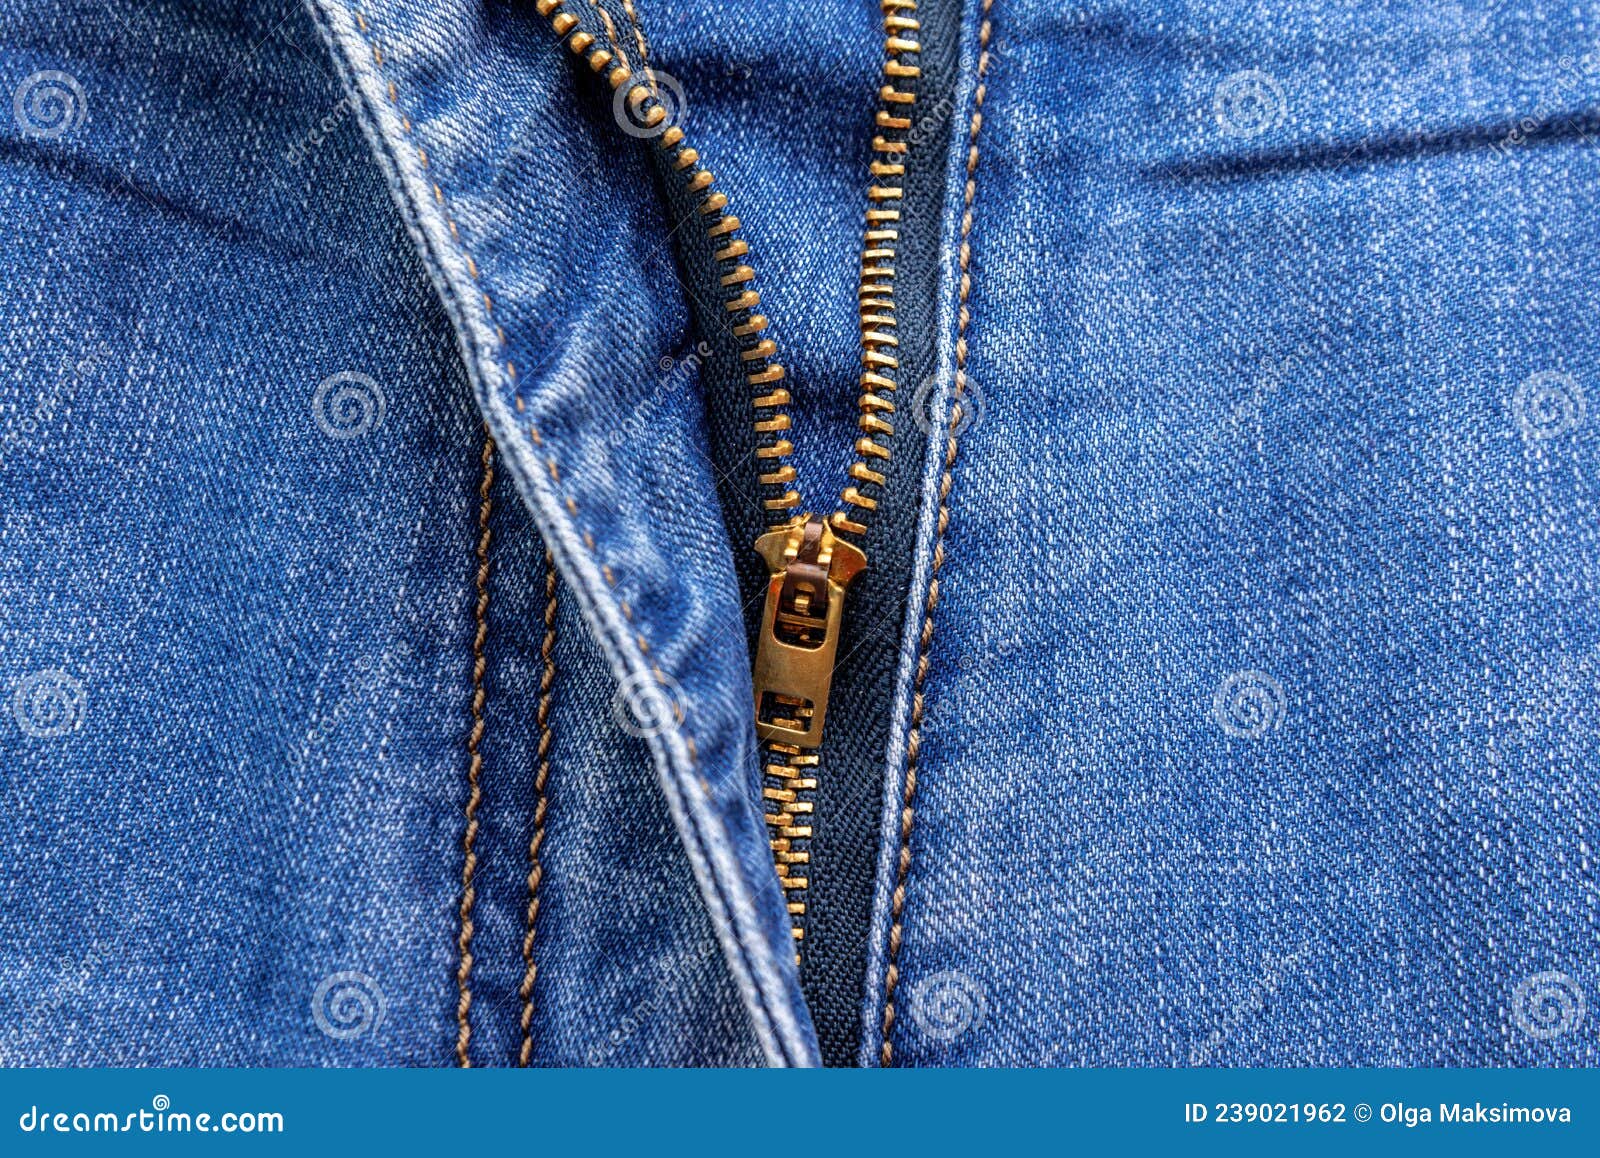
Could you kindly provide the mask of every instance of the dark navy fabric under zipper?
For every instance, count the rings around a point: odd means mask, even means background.
[[[803,391],[789,382],[754,285],[759,266],[740,240],[735,190],[721,191],[705,168],[714,162],[685,146],[651,149],[673,225],[673,242],[706,355],[701,371],[712,457],[722,467],[719,496],[741,583],[753,658],[761,651],[762,620],[779,585],[753,545],[776,527],[791,530],[791,553],[804,550],[803,511],[815,510],[810,539],[825,525],[843,553],[857,546],[869,562],[852,583],[837,639],[826,725],[819,749],[786,742],[783,728],[763,730],[767,813],[780,875],[794,916],[801,980],[827,1065],[849,1066],[857,1060],[892,716],[929,438],[918,412],[935,392],[939,264],[962,8],[957,0],[882,0],[879,51],[886,60],[878,98],[860,113],[871,126],[872,152],[862,158],[862,425],[838,431],[841,444],[857,447],[858,461],[847,479],[810,479],[810,487],[847,487],[840,508],[829,516],[837,491],[812,490],[802,499],[787,459],[788,412],[809,405]]]
[[[912,566],[928,437],[916,412],[934,392],[928,385],[936,371],[939,259],[962,8],[955,0],[892,0],[882,6],[887,60],[899,67],[886,70],[879,102],[861,111],[877,143],[904,144],[892,152],[873,151],[862,163],[898,164],[900,173],[863,182],[881,191],[895,181],[899,198],[863,197],[863,214],[897,208],[891,243],[881,243],[881,219],[867,220],[862,265],[881,267],[892,250],[893,369],[864,357],[865,372],[881,372],[895,383],[881,394],[892,401],[893,436],[878,438],[893,454],[863,460],[884,480],[870,489],[872,510],[850,507],[845,524],[863,528],[852,537],[870,562],[851,586],[838,644],[827,721],[816,763],[801,768],[792,783],[813,783],[804,826],[783,830],[809,834],[791,845],[806,850],[805,890],[788,894],[803,906],[803,939],[797,941],[802,983],[827,1065],[854,1065],[857,1059],[892,710]],[[753,550],[738,550],[796,511],[780,504],[786,488],[757,452],[784,432],[758,432],[751,423],[753,399],[769,398],[779,382],[752,384],[750,352],[765,330],[735,333],[760,308],[729,309],[746,287],[739,279],[742,253],[727,254],[729,234],[713,235],[703,228],[677,228],[674,234],[683,275],[691,287],[701,334],[713,350],[702,371],[714,459],[729,466],[721,484],[724,519],[736,553],[754,655],[770,572]],[[658,151],[663,188],[675,225],[705,219],[705,197]],[[863,318],[884,317],[880,306],[862,305]],[[862,331],[882,334],[881,324],[864,319]],[[857,441],[860,430],[840,430],[840,440]],[[809,401],[799,393],[786,405],[800,409]],[[863,277],[863,299],[874,295]],[[811,494],[813,504],[832,496]]]

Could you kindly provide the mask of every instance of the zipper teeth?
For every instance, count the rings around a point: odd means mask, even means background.
[[[891,455],[895,406],[889,396],[901,385],[894,301],[895,260],[899,241],[904,178],[916,93],[905,85],[921,75],[915,60],[921,50],[915,0],[881,0],[885,56],[875,127],[858,293],[862,354],[856,459],[847,471],[851,481],[840,494],[843,505],[830,519],[833,530],[859,536],[867,531],[863,521],[876,509],[886,480],[883,472]]]
[[[834,532],[859,537],[866,533],[865,521],[877,507],[887,480],[884,471],[892,455],[894,401],[890,397],[901,384],[894,302],[894,281],[905,168],[916,92],[906,85],[920,77],[917,0],[880,0],[884,42],[883,82],[879,89],[858,290],[862,372],[859,376],[857,456],[847,470],[849,481],[840,494],[841,506],[828,518]],[[680,127],[671,124],[656,139],[699,202],[697,208],[712,243],[727,326],[737,340],[742,373],[751,392],[759,500],[768,526],[789,522],[802,502],[792,461],[790,394],[774,340],[763,335],[770,323],[762,313],[747,242],[737,235],[742,225]],[[616,91],[632,85],[625,99],[630,111],[648,129],[666,122],[668,113],[656,92],[562,7],[569,0],[537,0],[536,8],[573,52]]]
[[[895,264],[915,92],[903,86],[921,75],[915,59],[921,50],[916,0],[881,0],[885,58],[877,108],[858,287],[861,357],[857,457],[848,469],[849,481],[840,494],[842,505],[828,519],[835,534],[863,536],[886,483],[885,468],[892,452],[894,404],[890,396],[900,384],[894,297]],[[785,896],[797,953],[804,938],[818,750],[782,743],[764,745],[764,799],[774,861]]]
[[[760,500],[768,525],[787,523],[801,502],[794,465],[787,460],[794,449],[788,437],[791,425],[785,367],[778,361],[776,341],[763,335],[770,322],[759,310],[760,296],[754,285],[748,245],[738,234],[742,222],[728,210],[729,198],[714,187],[714,175],[701,164],[698,152],[687,144],[682,128],[671,124],[655,139],[658,146],[671,157],[672,168],[683,175],[687,191],[698,196],[697,210],[713,246],[718,281],[723,294],[724,323],[738,341],[741,371],[751,392]],[[616,91],[633,84],[625,99],[632,115],[651,130],[666,122],[669,114],[657,94],[582,27],[577,17],[561,10],[564,0],[537,0],[536,8],[573,53],[580,57]]]
[[[836,534],[862,536],[883,492],[894,430],[890,418],[896,408],[890,396],[900,384],[893,285],[905,171],[916,95],[908,86],[920,76],[917,0],[881,0],[885,57],[878,101],[858,289],[861,354],[858,436],[840,506],[827,520]],[[742,225],[680,127],[671,124],[655,139],[693,195],[713,250],[726,324],[737,340],[742,373],[751,392],[759,498],[769,527],[792,522],[802,502],[792,455],[790,395],[775,341],[764,334],[770,324],[762,313],[747,243],[737,235]],[[797,951],[804,935],[819,749],[778,742],[763,744],[763,796],[774,864],[785,897]],[[653,129],[668,121],[668,112],[651,84],[642,81],[562,6],[578,0],[536,0],[536,8],[566,45],[616,92],[628,87],[625,103],[640,125]]]
[[[810,839],[813,832],[811,823],[819,758],[816,750],[784,743],[768,743],[765,747],[763,796],[773,858],[791,921],[791,932],[797,944],[804,938],[805,892],[809,886]]]

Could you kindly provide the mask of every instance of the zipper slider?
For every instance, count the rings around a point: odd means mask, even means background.
[[[768,565],[769,579],[753,670],[757,735],[763,741],[817,748],[820,744],[848,586],[868,566],[864,551],[837,537],[822,516],[806,515],[759,537],[754,547]]]

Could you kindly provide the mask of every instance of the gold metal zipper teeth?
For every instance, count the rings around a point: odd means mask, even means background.
[[[890,458],[896,408],[891,396],[901,384],[894,296],[895,263],[899,244],[905,167],[917,93],[908,84],[921,75],[917,60],[921,50],[916,0],[881,0],[885,55],[875,128],[858,291],[862,370],[859,377],[857,458],[848,470],[850,480],[841,493],[842,506],[829,519],[834,531],[859,536],[866,534],[865,519],[877,508],[886,481],[885,468]]]
[[[835,534],[825,519],[810,514],[764,534],[755,545],[768,570],[768,587],[761,620],[753,673],[757,735],[762,744],[765,813],[773,857],[797,943],[804,937],[816,773],[848,588],[868,565],[863,550]]]
[[[787,459],[794,449],[788,435],[791,425],[785,367],[777,360],[777,344],[765,334],[769,320],[759,312],[760,296],[754,285],[748,245],[738,234],[742,223],[728,210],[728,196],[714,188],[714,175],[700,164],[699,153],[687,144],[681,127],[668,126],[655,141],[669,156],[674,170],[684,175],[687,191],[698,196],[698,214],[713,245],[727,326],[739,343],[740,370],[751,393],[760,499],[768,524],[787,522],[801,502],[794,466]],[[653,129],[665,122],[669,114],[651,85],[635,79],[627,64],[580,27],[579,18],[561,9],[567,0],[537,0],[536,10],[548,20],[559,38],[615,91],[634,83],[625,99],[632,116],[644,127]]]
[[[818,755],[844,598],[852,579],[866,567],[866,556],[844,536],[863,536],[886,483],[885,467],[892,454],[894,392],[900,384],[894,284],[905,170],[916,94],[908,85],[920,75],[916,0],[880,0],[885,48],[884,82],[879,91],[858,287],[861,360],[857,452],[838,508],[827,520],[820,549],[813,557],[799,544],[812,539],[823,522],[802,515],[757,543],[772,572],[758,649],[755,674],[758,735],[763,739],[764,795],[771,848],[799,957],[806,926]],[[808,653],[784,647],[773,628],[798,606],[786,594],[791,566],[810,557],[826,559],[829,622],[825,625],[812,607],[819,650]],[[787,552],[781,556],[769,546],[787,534]]]
[[[773,859],[785,898],[797,951],[804,936],[803,918],[806,912],[806,891],[809,885],[810,839],[813,833],[811,822],[817,781],[815,776],[819,758],[816,750],[785,743],[768,743],[763,750],[764,774],[763,797]]]
[[[773,860],[786,901],[797,949],[804,936],[818,751],[847,589],[868,563],[860,547],[843,536],[861,536],[885,486],[896,406],[890,396],[900,384],[894,296],[894,266],[900,234],[902,187],[916,95],[908,85],[920,75],[917,0],[882,0],[885,57],[875,127],[858,295],[862,364],[855,462],[850,466],[839,509],[825,519],[802,513],[792,455],[790,396],[754,283],[748,244],[738,236],[741,224],[679,126],[670,125],[655,139],[693,195],[713,251],[728,327],[738,340],[740,366],[750,392],[760,498],[770,529],[756,545],[769,567],[769,584],[754,673],[756,724],[763,751],[763,797]],[[582,12],[577,0],[535,0],[558,37],[616,92],[630,86],[624,99],[636,121],[649,129],[662,125],[669,116],[652,85],[636,79],[620,51],[605,48],[563,4]]]

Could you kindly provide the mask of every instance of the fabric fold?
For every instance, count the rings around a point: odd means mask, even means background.
[[[609,90],[572,68],[547,24],[535,14],[407,3],[350,7],[327,0],[309,0],[405,222],[452,320],[485,419],[619,684],[612,706],[622,726],[647,740],[679,834],[767,1060],[776,1065],[815,1065],[816,1043],[798,987],[792,945],[759,811],[748,660],[731,558],[702,437],[704,418],[697,387],[700,366],[662,218],[641,146],[614,122]]]

